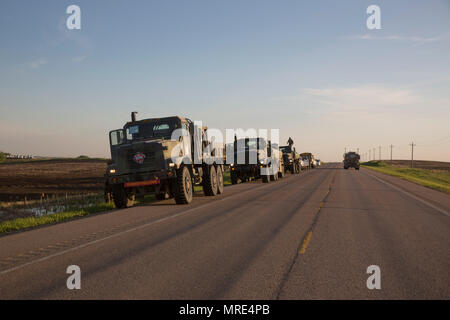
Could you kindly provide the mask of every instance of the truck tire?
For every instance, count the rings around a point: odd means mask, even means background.
[[[177,204],[188,204],[192,202],[193,194],[193,187],[191,175],[189,170],[185,165],[177,171],[177,177],[175,183],[175,188],[174,197]]]
[[[269,175],[262,175],[262,182],[265,183],[269,183],[270,181]]]
[[[238,183],[238,179],[237,174],[233,171],[231,171],[230,174],[231,183],[234,185]]]
[[[273,181],[277,181],[278,179],[278,173],[274,173],[276,174],[270,175],[270,180]]]
[[[128,194],[123,186],[124,185],[115,185],[113,188],[113,193],[112,191],[113,199],[114,203],[117,208],[125,208],[133,206],[135,197],[133,194]]]
[[[217,175],[218,189],[218,194],[223,194],[224,188],[224,182],[223,175],[223,171],[221,166],[217,166],[216,171]]]
[[[112,192],[111,188],[107,182],[105,183],[104,194],[104,199],[106,203],[110,203],[112,200]]]
[[[280,172],[278,172],[278,176],[279,178],[283,178],[284,176],[285,169],[283,165]]]
[[[359,170],[360,168],[359,167],[355,167],[355,170]]]
[[[213,196],[217,195],[218,191],[218,183],[217,174],[216,170],[214,166],[208,166],[204,176],[203,179],[203,189],[205,196]]]

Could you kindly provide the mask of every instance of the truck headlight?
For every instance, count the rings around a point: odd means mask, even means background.
[[[113,174],[117,172],[116,171],[115,169],[111,169],[110,168],[109,173]]]
[[[175,165],[175,163],[171,162],[170,164],[169,162],[169,167],[174,167]]]

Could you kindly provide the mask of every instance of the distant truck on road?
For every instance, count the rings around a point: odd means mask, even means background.
[[[224,188],[223,177],[223,145],[214,146],[208,140],[206,127],[199,127],[187,118],[176,116],[171,117],[136,120],[136,113],[132,112],[131,121],[126,123],[122,129],[109,132],[111,156],[112,162],[107,166],[105,189],[105,194],[111,196],[117,208],[123,208],[133,206],[136,195],[155,194],[157,199],[175,198],[176,204],[189,204],[193,198],[194,185],[202,185],[205,196],[213,196],[223,193]],[[172,134],[178,129],[186,134],[181,134],[174,141]],[[174,154],[178,155],[174,162]]]
[[[301,162],[301,169],[304,170],[308,169],[312,169],[315,167],[314,162],[315,162],[314,157],[312,154],[313,153],[305,152],[300,154]]]
[[[289,138],[287,146],[280,146],[280,151],[282,152],[284,165],[286,171],[288,170],[293,174],[297,174],[300,172],[301,168],[300,159],[300,155],[296,152],[295,148],[292,147],[294,142],[291,138]]]
[[[347,169],[352,167],[359,171],[360,167],[360,155],[355,152],[348,152],[344,154],[344,159],[343,161],[344,169]]]

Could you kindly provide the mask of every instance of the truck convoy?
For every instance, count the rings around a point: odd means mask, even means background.
[[[173,198],[177,204],[189,204],[193,199],[194,185],[202,186],[203,192],[206,196],[214,196],[224,192],[224,151],[233,150],[231,159],[227,155],[226,159],[229,164],[231,183],[234,184],[260,178],[265,183],[283,178],[286,171],[296,174],[302,169],[313,168],[315,164],[313,155],[307,152],[299,155],[293,147],[293,140],[289,138],[288,145],[278,148],[269,141],[262,137],[237,139],[225,148],[223,144],[208,136],[207,127],[182,116],[136,120],[136,112],[131,112],[131,120],[120,129],[110,131],[109,136],[111,156],[105,175],[105,197],[108,201],[112,199],[117,208],[125,208],[133,205],[136,197],[154,193],[157,200]],[[344,165],[346,169],[353,164],[345,155]],[[359,169],[359,154],[358,156],[357,169]]]
[[[300,159],[300,155],[296,152],[295,148],[292,147],[294,142],[291,138],[289,138],[287,146],[280,146],[280,151],[282,152],[284,165],[286,171],[288,171],[289,170],[291,174],[296,174],[300,173],[301,168]]]
[[[192,202],[194,185],[202,185],[205,196],[213,196],[223,193],[224,187],[222,161],[218,160],[223,158],[223,145],[215,146],[208,141],[206,127],[198,127],[189,119],[177,116],[171,117],[147,119],[136,121],[136,112],[132,112],[131,121],[126,123],[122,129],[114,130],[109,133],[112,163],[108,165],[106,175],[105,194],[111,195],[116,207],[121,208],[132,206],[136,195],[155,194],[157,199],[175,198],[176,204],[186,204]],[[173,139],[173,134],[176,129],[181,129],[178,141]],[[173,154],[177,155],[174,162]],[[189,134],[183,135],[182,131]]]
[[[249,138],[237,139],[236,136],[233,145],[233,161],[230,165],[230,178],[232,184],[237,184],[239,181],[244,182],[261,178],[264,183],[268,183],[270,181],[276,181],[279,177],[284,177],[284,166],[282,153],[280,150],[278,162],[272,161],[272,148],[271,141],[260,137],[256,138]],[[272,166],[277,166],[278,168],[277,172],[272,174],[261,174],[261,169],[266,168],[271,169]]]
[[[359,170],[360,166],[360,155],[355,152],[348,152],[344,154],[344,158],[343,163],[344,165],[344,169],[347,169],[352,167],[356,169],[357,170]]]

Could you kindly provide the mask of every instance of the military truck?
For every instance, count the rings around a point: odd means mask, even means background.
[[[344,169],[347,169],[352,167],[356,169],[357,170],[359,170],[360,166],[360,155],[355,152],[348,152],[344,154],[344,158],[343,163],[344,165]]]
[[[296,174],[300,173],[301,168],[300,159],[300,155],[296,152],[295,148],[292,147],[294,142],[291,138],[289,138],[287,146],[280,146],[280,152],[281,150],[285,169],[287,171],[289,170],[291,174]]]
[[[272,164],[272,146],[270,140],[268,142],[263,138],[249,138],[237,139],[235,136],[235,140],[232,146],[233,150],[233,161],[230,165],[230,176],[232,184],[237,184],[239,181],[244,182],[254,180],[261,178],[264,183],[268,183],[270,181],[276,181],[279,177],[284,177],[284,164],[282,160],[282,152],[279,153],[280,156],[277,164],[274,161]],[[278,171],[274,174],[261,174],[262,168],[271,168],[273,165],[278,165]]]
[[[109,133],[111,156],[112,162],[107,166],[105,189],[105,194],[112,197],[116,207],[123,208],[133,206],[136,195],[155,194],[157,199],[165,199],[173,197],[177,204],[189,204],[193,198],[194,185],[202,185],[205,196],[213,196],[223,193],[224,188],[223,177],[223,144],[215,144],[209,141],[206,127],[199,127],[187,118],[178,116],[136,120],[136,113],[132,112],[131,121],[125,124],[122,129],[114,130]]]
[[[314,164],[314,156],[311,154],[313,153],[305,152],[300,154],[301,162],[301,170],[312,169],[315,167]]]

